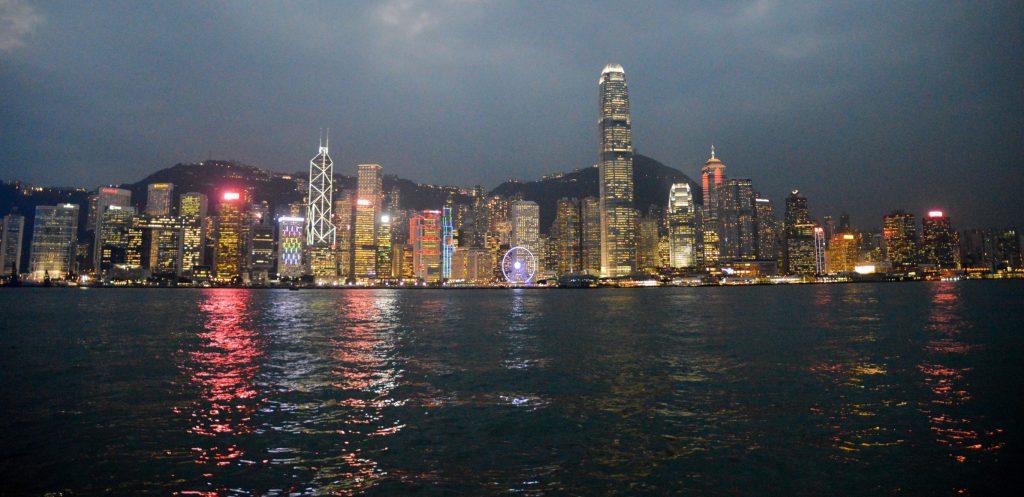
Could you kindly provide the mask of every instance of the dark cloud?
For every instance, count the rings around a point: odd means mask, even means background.
[[[607,61],[623,64],[630,82],[636,149],[695,176],[714,141],[732,176],[751,177],[763,194],[778,201],[793,187],[806,191],[815,216],[850,211],[857,225],[875,225],[886,210],[945,208],[959,225],[1022,224],[1024,193],[1024,68],[1021,3],[849,2],[515,2],[395,0],[376,3],[49,2],[37,4],[0,0],[0,22],[19,29],[0,29],[0,176],[42,183],[86,185],[137,180],[157,168],[207,157],[230,158],[281,171],[303,170],[314,153],[319,127],[331,127],[336,169],[352,173],[357,162],[380,162],[387,172],[426,182],[492,186],[510,176],[529,178],[592,164],[596,159],[597,74]]]

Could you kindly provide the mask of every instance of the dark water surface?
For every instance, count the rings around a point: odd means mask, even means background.
[[[306,291],[256,290],[9,289],[0,291],[0,492],[5,495],[719,495],[1012,495],[1021,481],[1024,366],[1024,283],[1006,282],[923,283],[619,290],[378,290]]]

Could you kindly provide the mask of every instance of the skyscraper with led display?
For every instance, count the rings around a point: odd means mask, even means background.
[[[307,245],[312,246],[317,245],[331,247],[335,246],[335,227],[332,223],[333,163],[328,153],[329,143],[329,131],[328,140],[320,143],[319,152],[310,162],[308,189],[308,200],[306,218],[307,224],[306,229]]]
[[[703,264],[708,267],[716,267],[720,262],[722,252],[720,244],[722,236],[722,227],[720,221],[722,202],[722,191],[725,178],[725,165],[716,156],[714,147],[712,144],[710,157],[702,169],[703,211],[702,216]]]
[[[386,213],[380,216],[377,227],[376,248],[377,248],[376,261],[376,279],[383,280],[391,279],[394,274],[392,245],[391,238],[393,218],[390,214]]]
[[[219,203],[215,227],[215,240],[214,263],[215,277],[219,282],[228,283],[233,282],[241,278],[241,271],[243,266],[244,246],[243,232],[245,219],[244,212],[245,200],[239,191],[226,191],[221,194]]]
[[[921,262],[942,269],[956,269],[960,267],[959,238],[957,232],[952,229],[949,217],[939,210],[931,210],[922,221],[921,254]]]
[[[382,177],[382,167],[377,164],[358,164],[357,193],[354,221],[353,254],[354,278],[358,280],[372,279],[376,277],[376,257],[377,249],[376,244],[377,228],[383,200]]]
[[[452,259],[456,246],[455,241],[453,211],[451,206],[445,206],[442,210],[442,279],[446,281],[452,277]]]
[[[670,266],[677,269],[688,268],[693,268],[697,266],[697,247],[699,220],[690,185],[686,183],[676,183],[671,186],[670,190],[666,215],[668,228],[669,258]]]
[[[603,70],[599,78],[600,110],[599,130],[601,138],[599,172],[601,228],[601,274],[611,277],[624,276],[633,272],[635,267],[636,233],[636,215],[633,205],[634,192],[633,177],[633,154],[629,97],[623,66],[609,63]]]
[[[63,279],[73,270],[77,237],[79,206],[74,204],[60,204],[53,206],[36,206],[29,266],[31,280],[41,281],[47,277],[54,279]]]
[[[441,282],[441,258],[442,254],[441,239],[441,212],[434,210],[426,210],[410,218],[410,233],[409,244],[412,248],[413,260],[413,272],[416,278],[426,283],[435,284]]]
[[[304,265],[303,257],[305,236],[304,235],[305,219],[297,216],[283,216],[278,218],[278,243],[277,272],[279,278],[298,278],[303,275]]]
[[[152,216],[166,216],[171,214],[172,206],[172,199],[174,187],[173,183],[154,183],[147,186],[147,198],[145,210],[145,214]]]

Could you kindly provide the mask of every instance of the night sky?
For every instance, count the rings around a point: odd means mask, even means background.
[[[597,161],[597,78],[606,62],[623,64],[630,85],[635,150],[697,177],[713,141],[730,177],[750,177],[762,194],[780,203],[792,187],[806,192],[813,217],[849,211],[856,226],[875,227],[887,211],[900,207],[920,215],[931,207],[947,210],[957,228],[1024,224],[1024,2],[931,2],[589,2],[386,1],[377,3],[149,2],[34,2],[0,0],[0,178],[49,185],[96,186],[103,183],[133,182],[162,167],[209,158],[231,159],[282,172],[305,170],[316,151],[319,129],[329,127],[336,173],[354,174],[356,163],[378,162],[390,173],[423,182],[492,187],[509,177],[534,180],[543,174],[589,166]]]

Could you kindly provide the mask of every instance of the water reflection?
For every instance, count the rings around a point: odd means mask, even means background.
[[[960,295],[962,288],[959,284],[951,282],[936,282],[931,285],[931,304],[925,331],[927,337],[925,358],[918,367],[925,384],[932,394],[930,401],[921,403],[921,411],[928,416],[928,423],[937,443],[948,447],[950,457],[960,463],[965,463],[979,453],[1000,450],[1004,445],[1001,440],[1002,428],[980,429],[976,420],[971,418],[969,406],[972,396],[968,376],[972,369],[967,358],[981,346],[970,343],[968,336],[972,326],[966,318]]]
[[[251,293],[245,290],[228,289],[202,291],[199,309],[203,328],[197,335],[201,342],[187,354],[188,360],[181,367],[191,383],[199,388],[199,398],[190,406],[179,411],[189,414],[192,424],[187,432],[201,437],[194,448],[195,463],[208,468],[204,476],[212,477],[214,468],[225,466],[245,455],[245,450],[236,443],[239,436],[251,433],[254,429],[253,417],[262,400],[254,380],[259,371],[259,360],[263,353],[263,344],[257,332],[252,329],[250,303]]]

